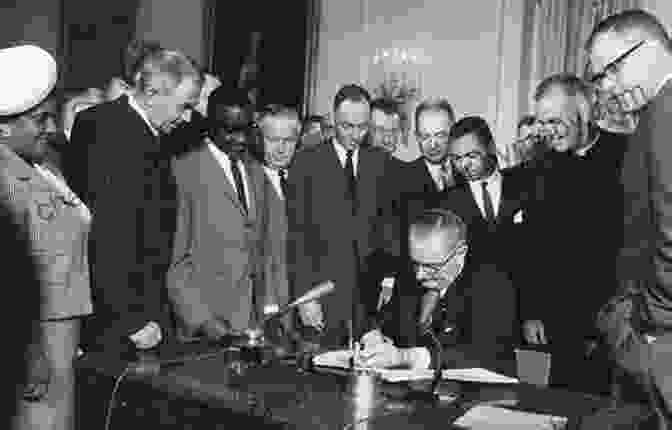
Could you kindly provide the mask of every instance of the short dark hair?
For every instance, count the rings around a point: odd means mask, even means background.
[[[230,87],[222,85],[211,92],[208,98],[207,117],[210,118],[214,118],[216,110],[222,106],[230,106],[251,107],[251,102],[248,94],[246,90],[235,87]]]
[[[450,130],[449,137],[449,141],[453,141],[466,135],[473,134],[478,140],[481,145],[485,148],[488,153],[494,153],[496,150],[493,135],[486,120],[478,116],[467,116],[457,121]]]
[[[456,232],[459,241],[467,241],[467,227],[463,220],[456,214],[448,209],[438,208],[432,208],[424,210],[415,216],[410,223],[410,227],[415,237],[421,238],[426,238],[438,232],[452,230]]]
[[[362,87],[358,85],[354,84],[350,84],[344,86],[339,89],[334,98],[333,108],[335,112],[344,101],[359,102],[365,102],[370,105],[371,103],[371,97],[369,93]]]
[[[440,98],[438,99],[434,99],[426,100],[422,102],[416,107],[414,115],[415,127],[417,132],[418,126],[419,118],[423,112],[428,111],[433,111],[446,112],[452,122],[455,122],[455,114],[452,106],[446,99]]]
[[[587,40],[585,46],[587,50],[591,49],[597,37],[609,32],[613,32],[626,37],[637,33],[636,38],[641,39],[661,42],[669,51],[671,49],[669,36],[665,27],[654,15],[646,11],[639,9],[630,9],[611,15],[598,23]]]
[[[522,116],[518,121],[518,125],[516,126],[516,130],[520,131],[521,128],[530,126],[537,122],[537,117],[533,115],[530,113],[527,114]]]
[[[401,120],[402,115],[399,103],[395,101],[388,98],[377,98],[372,101],[371,106],[371,111],[378,110],[382,112],[386,115],[390,116],[397,115]]]

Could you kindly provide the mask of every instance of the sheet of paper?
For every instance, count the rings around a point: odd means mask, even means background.
[[[467,369],[444,369],[442,375],[443,379],[474,382],[487,383],[508,384],[519,383],[518,379],[499,374],[482,368],[469,368]],[[381,378],[389,382],[398,382],[431,379],[433,376],[433,369],[384,369],[367,369],[372,370],[379,374]],[[349,368],[349,360],[352,353],[348,350],[337,350],[326,352],[315,357],[313,361],[316,366],[323,366],[341,368],[345,369]]]
[[[510,429],[521,430],[556,430],[565,429],[567,422],[567,418],[512,410],[493,406],[484,406],[480,405],[472,408],[460,418],[454,422],[455,426],[472,430]]]

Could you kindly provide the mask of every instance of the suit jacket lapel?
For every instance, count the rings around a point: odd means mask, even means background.
[[[485,219],[483,214],[476,200],[476,197],[472,191],[471,187],[467,181],[463,184],[459,186],[462,188],[462,193],[465,207],[468,208],[468,214],[481,222],[485,223]]]
[[[264,203],[262,191],[265,173],[261,172],[261,176],[257,174],[259,166],[253,164],[254,161],[243,157],[247,179],[247,190],[249,203],[248,214],[248,218],[254,220],[260,212],[259,211]]]
[[[224,193],[240,211],[241,215],[245,215],[244,209],[239,201],[235,185],[230,182],[224,170],[217,160],[208,146],[203,147],[202,158],[204,162],[202,172],[202,174],[206,176],[204,179],[206,184],[213,184],[215,187],[217,183],[223,185],[222,189]]]

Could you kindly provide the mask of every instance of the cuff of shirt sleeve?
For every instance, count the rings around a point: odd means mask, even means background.
[[[430,351],[426,348],[422,347],[415,347],[411,348],[404,349],[404,357],[403,361],[407,364],[414,369],[426,369],[430,368],[431,362],[431,355]]]

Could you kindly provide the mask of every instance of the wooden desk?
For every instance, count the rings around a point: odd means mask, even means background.
[[[233,422],[236,428],[248,428],[342,429],[353,417],[352,402],[343,394],[344,376],[332,373],[301,372],[294,366],[278,363],[263,367],[250,369],[241,376],[233,376],[226,368],[232,362],[225,351],[218,351],[208,358],[145,373],[129,371],[120,384],[117,396],[118,402],[113,412],[111,429],[136,428],[190,428],[230,428]],[[564,416],[570,419],[570,428],[576,428],[581,419],[611,405],[609,400],[560,390],[544,389],[524,384],[500,386],[468,383],[461,383],[458,388],[462,392],[461,403],[447,404],[434,407],[420,404],[404,406],[403,402],[383,400],[365,423],[367,429],[447,429],[452,422],[466,411],[467,406],[485,400],[505,399],[517,401],[516,409]],[[115,382],[125,369],[127,364],[109,357],[90,355],[82,358],[78,364],[78,394],[79,428],[103,428],[107,405]],[[632,418],[633,422],[646,413],[643,407]],[[390,390],[400,387],[389,385]]]

